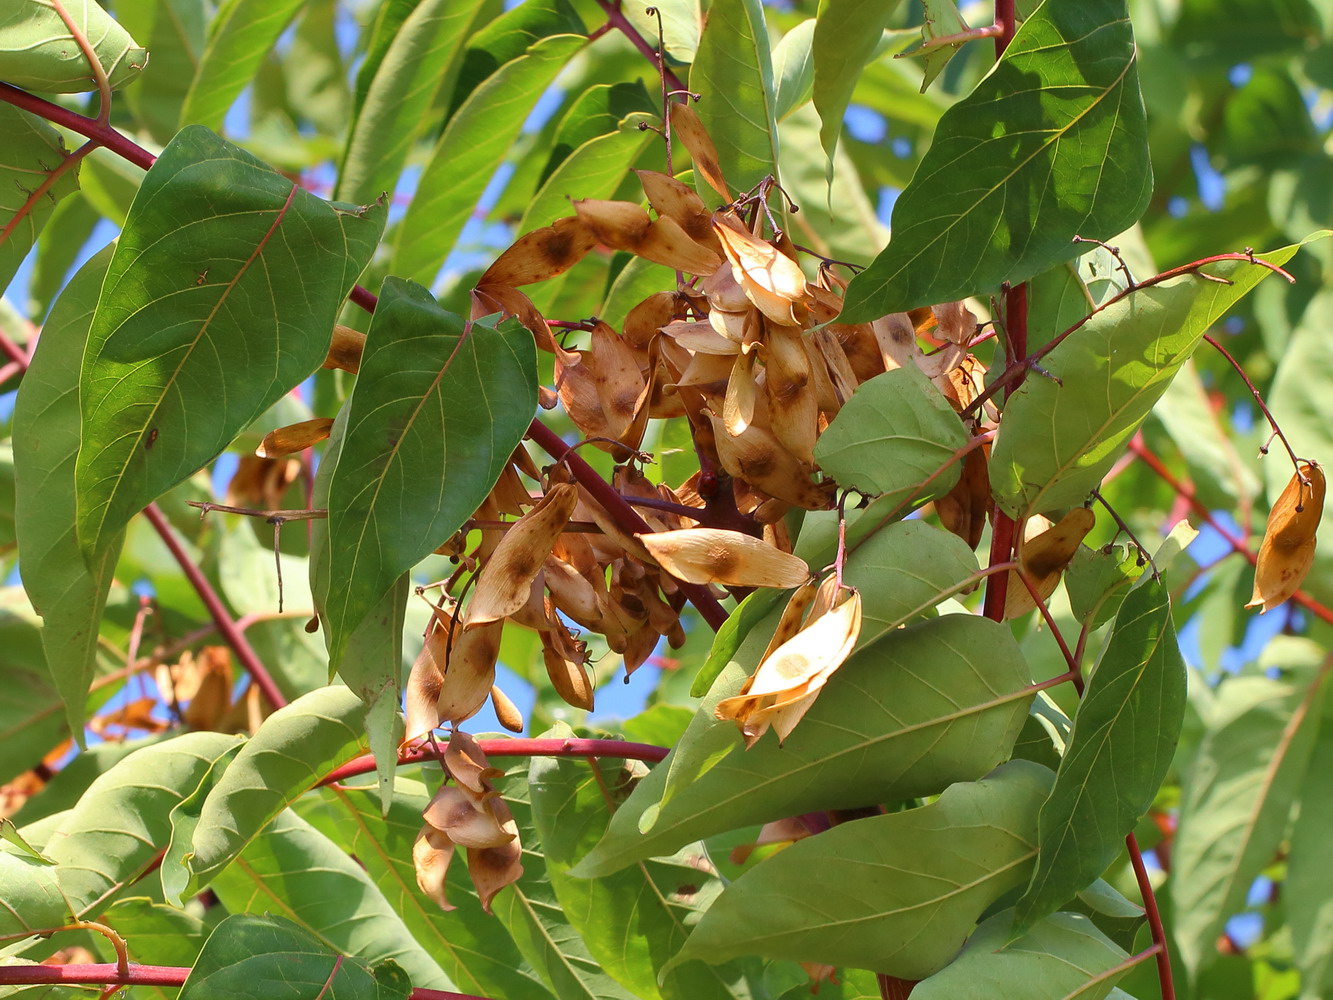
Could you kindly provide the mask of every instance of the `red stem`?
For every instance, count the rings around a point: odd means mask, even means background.
[[[670,750],[666,747],[609,739],[515,738],[479,739],[478,744],[488,757],[524,756],[616,758],[654,762],[662,760]],[[372,755],[365,755],[335,769],[319,782],[320,786],[338,783],[349,778],[373,772],[376,765]],[[396,762],[401,766],[437,760],[438,752],[427,744],[402,753]]]
[[[151,167],[156,157],[112,127],[43,99],[5,83],[0,83],[0,100],[78,133],[113,151],[126,160],[146,170]]]
[[[1028,307],[1026,283],[1005,289],[1005,314],[1006,352],[1011,366],[1027,356],[1027,327]],[[997,510],[992,518],[992,543],[989,557],[992,566],[1013,559],[1016,537],[1016,525],[1013,519]],[[995,621],[1002,621],[1006,602],[1009,574],[995,574],[987,580],[983,614]],[[1021,385],[1024,371],[1020,370],[1018,377],[1004,390],[1006,399]],[[1005,23],[1002,18],[1002,2],[996,2],[996,23]],[[1013,12],[1012,0],[1007,0],[1011,37]],[[997,41],[997,57],[1004,39],[1002,35]]]
[[[618,4],[604,0],[597,0],[598,4],[607,16],[608,22],[619,30],[655,67],[659,68],[664,79],[672,91],[682,91],[687,89],[685,85],[674,72],[664,65],[664,57],[660,57],[657,51],[624,16]]]
[[[1155,957],[1157,965],[1162,1000],[1175,1000],[1175,993],[1165,931],[1151,882],[1135,835],[1131,832],[1126,838],[1126,846],[1139,888],[1156,953]]]
[[[188,967],[177,967],[131,964],[127,974],[123,974],[115,963],[9,966],[0,967],[0,985],[82,984],[107,984],[181,987],[192,970]],[[411,1000],[486,1000],[469,994],[414,987],[410,994]]]
[[[274,708],[283,708],[288,701],[278,688],[269,673],[205,576],[185,550],[171,525],[156,504],[151,504],[142,511],[162,539],[206,607],[218,631],[261,692]]]
[[[995,26],[1001,29],[995,40],[995,57],[998,61],[1013,38],[1017,27],[1015,0],[995,0],[994,8],[995,14]]]

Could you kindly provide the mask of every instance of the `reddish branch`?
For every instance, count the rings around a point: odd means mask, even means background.
[[[69,129],[111,150],[126,160],[146,170],[154,164],[155,156],[110,126],[4,83],[0,83],[0,99],[14,106]]]
[[[127,973],[120,972],[114,963],[17,966],[0,967],[0,984],[10,985],[80,984],[136,985],[166,987],[181,987],[191,972],[191,968],[131,964]],[[409,995],[412,1000],[486,1000],[474,995],[441,990],[414,988]]]
[[[664,55],[659,53],[638,31],[625,17],[621,11],[619,2],[609,2],[609,0],[597,0],[598,4],[607,16],[608,22],[623,34],[660,72],[664,81],[672,91],[683,91],[687,89],[685,85],[674,72],[665,66]]]
[[[653,762],[663,760],[670,748],[611,739],[513,738],[478,740],[479,745],[488,757],[531,756],[597,758],[615,758]],[[372,754],[357,758],[331,772],[319,782],[320,786],[333,784],[375,771],[375,762]],[[397,763],[401,766],[439,759],[437,751],[428,744],[400,754]]]
[[[204,604],[218,631],[262,694],[274,708],[282,708],[288,701],[277,687],[271,676],[205,576],[184,548],[172,527],[156,504],[150,504],[143,512],[163,541]]]
[[[1175,992],[1165,931],[1153,888],[1135,835],[1131,832],[1126,839],[1126,845],[1141,896],[1152,939],[1154,945],[1162,1000],[1175,1000]]]

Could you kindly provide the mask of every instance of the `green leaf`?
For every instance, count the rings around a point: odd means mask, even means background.
[[[8,846],[0,846],[0,885],[5,885],[5,905],[0,907],[0,944],[28,938],[41,931],[63,926],[71,921],[70,906],[61,892],[57,869],[41,859]]]
[[[1179,956],[1193,973],[1215,954],[1214,943],[1225,921],[1243,907],[1253,880],[1272,859],[1285,832],[1291,808],[1303,780],[1319,728],[1322,676],[1304,688],[1262,677],[1245,676],[1224,680],[1207,722],[1208,728],[1183,788],[1178,827],[1172,847],[1172,876],[1167,884],[1175,916],[1173,934]]]
[[[711,719],[713,697],[736,693],[745,672],[729,668],[718,681],[674,756],[695,740],[723,743],[725,756],[660,806],[671,759],[653,770],[615,814],[605,837],[573,872],[578,877],[595,877],[648,857],[665,855],[713,833],[820,809],[849,808],[937,793],[952,782],[977,779],[1006,757],[1022,725],[1029,698],[1027,668],[1008,628],[977,616],[949,615],[902,629],[855,654],[836,673],[784,746],[769,736],[747,751],[734,724]],[[641,833],[641,820],[654,806],[659,808],[650,828]]]
[[[538,831],[533,820],[525,779],[519,777],[528,769],[523,765],[504,783],[505,800],[512,810],[523,848],[523,874],[519,881],[504,889],[493,901],[494,914],[505,927],[529,963],[544,975],[554,994],[562,1000],[636,1000],[635,996],[612,978],[591,955],[580,934],[571,926],[551,884]]]
[[[776,121],[781,122],[790,114],[810,100],[812,96],[815,71],[812,51],[816,22],[815,18],[808,18],[786,32],[773,49],[772,58],[775,83],[774,114]]]
[[[518,232],[525,233],[550,224],[557,219],[571,214],[570,199],[575,198],[607,199],[615,194],[632,166],[657,134],[638,127],[640,123],[657,122],[658,116],[646,111],[629,114],[617,124],[615,130],[588,140],[572,151],[546,179],[528,205],[518,226]]]
[[[191,794],[212,768],[214,760],[233,749],[238,738],[216,733],[197,732],[140,749],[96,778],[74,807],[61,817],[44,851],[57,863],[60,885],[76,918],[92,919],[124,889],[148,872],[169,840],[171,810]]]
[[[1109,552],[1104,549],[1094,550],[1082,544],[1064,573],[1063,578],[1071,612],[1078,621],[1087,624],[1090,631],[1098,628],[1114,617],[1133,584],[1141,577],[1145,570],[1146,560],[1130,545],[1112,545]]]
[[[1149,578],[1129,593],[1119,610],[1108,645],[1091,676],[1074,720],[1074,728],[1049,798],[1040,813],[1039,852],[1032,880],[1015,907],[1013,936],[1025,934],[1104,872],[1119,853],[1125,837],[1148,810],[1169,769],[1184,717],[1186,676],[1172,620],[1169,593],[1159,581]]]
[[[842,131],[844,116],[864,67],[872,58],[899,5],[895,0],[820,0],[811,48],[813,64],[813,103],[821,118],[820,141],[827,158],[830,178],[832,173],[832,160]]]
[[[778,164],[775,89],[768,31],[761,0],[714,0],[709,9],[707,19],[689,75],[689,89],[703,96],[694,109],[717,147],[719,164],[733,192],[745,192],[768,176],[776,176]],[[706,200],[718,197],[696,171],[695,185]]]
[[[443,80],[450,83],[457,71],[467,38],[476,30],[484,0],[423,0],[404,20],[381,57],[352,124],[340,166],[336,198],[361,203],[393,191],[416,136],[431,124],[427,111]]]
[[[53,93],[78,93],[97,89],[88,61],[53,3],[36,0],[11,0],[0,14],[0,79],[24,89]],[[133,79],[145,65],[149,53],[134,41],[123,27],[93,0],[83,0],[67,7],[70,17],[88,40],[113,89],[118,88]]]
[[[422,172],[416,195],[396,231],[390,271],[429,285],[465,225],[496,168],[503,162],[533,106],[573,54],[587,42],[585,36],[565,34],[538,39],[526,53],[504,64],[468,97],[449,122]]]
[[[141,896],[120,900],[103,914],[100,921],[131,941],[135,958],[143,964],[182,966],[193,966],[207,938],[223,915],[217,912],[221,907],[200,914],[183,910]]]
[[[6,136],[0,161],[0,288],[7,286],[61,199],[77,190],[77,163],[65,169],[67,153],[59,133],[46,122],[9,104],[0,104],[0,133]]]
[[[567,870],[598,841],[618,800],[632,783],[632,767],[619,761],[575,760],[534,757],[529,773],[532,814],[544,848],[547,874],[564,914],[600,966],[639,998],[732,998],[730,982],[742,977],[741,969],[716,970],[695,965],[676,969],[665,976],[659,990],[658,979],[663,964],[681,947],[696,916],[721,890],[721,883],[689,862],[703,856],[701,845],[695,845],[670,860],[644,862],[596,880],[570,878]],[[572,737],[575,732],[562,724],[543,736]],[[636,930],[627,936],[627,926]]]
[[[52,212],[48,221],[52,232],[60,232],[60,240],[39,240],[28,287],[27,317],[35,323],[42,323],[55,300],[63,290],[74,267],[101,217],[86,196],[78,194],[61,201]]]
[[[1081,251],[1072,236],[1109,239],[1135,222],[1148,203],[1153,181],[1147,155],[1145,114],[1139,89],[1133,38],[1124,0],[1048,0],[1021,27],[997,64],[969,96],[945,112],[921,166],[893,207],[891,244],[848,287],[842,321],[861,322],[892,312],[955,299],[993,288],[1003,281],[1020,282]]]
[[[456,986],[410,932],[406,915],[397,912],[375,886],[366,871],[346,850],[290,810],[285,810],[214,880],[213,889],[230,913],[279,914],[314,935],[325,947],[367,964],[396,963],[415,986],[452,991]]]
[[[653,5],[659,13],[667,56],[679,62],[687,63],[694,62],[704,22],[701,12],[699,0],[667,0]],[[625,6],[623,12],[627,20],[637,28],[642,36],[655,45],[658,37],[658,17],[647,14],[645,4],[632,3]]]
[[[55,689],[63,702],[71,731],[82,746],[87,694],[96,670],[99,629],[124,532],[94,562],[86,563],[76,532],[75,465],[80,443],[80,366],[103,278],[113,255],[109,246],[82,267],[58,298],[47,321],[15,404],[14,429],[17,531],[23,555],[20,571],[33,606],[43,617],[42,640]]]
[[[190,876],[185,897],[204,887],[276,816],[298,796],[313,787],[329,771],[365,750],[364,722],[365,706],[353,692],[338,685],[307,694],[269,716],[236,756],[205,799],[191,843],[192,851],[183,853],[182,863],[189,866]]]
[[[978,782],[952,784],[934,803],[907,811],[851,821],[790,846],[738,878],[707,911],[676,960],[718,962],[741,954],[875,969],[900,979],[924,979],[948,964],[986,907],[1025,880],[1035,854],[1037,812],[1050,785],[1050,771],[1029,761],[1011,761]]]
[[[703,697],[737,652],[752,630],[772,612],[782,597],[791,593],[761,587],[746,597],[726,619],[716,633],[707,658],[692,682],[690,693],[691,697]]]
[[[1302,1000],[1318,1000],[1333,990],[1333,870],[1324,862],[1328,831],[1333,828],[1333,796],[1330,792],[1328,777],[1333,771],[1333,727],[1330,723],[1330,702],[1326,693],[1323,700],[1321,725],[1299,793],[1299,810],[1291,835],[1283,897],[1290,926],[1295,960],[1302,973]]]
[[[135,86],[126,91],[125,98],[140,122],[157,141],[164,144],[174,135],[181,120],[181,112],[206,44],[208,17],[211,5],[203,0],[118,0],[115,4],[116,18],[133,34],[145,40],[152,58]]]
[[[405,921],[413,936],[461,991],[486,996],[503,997],[507,1000],[552,1000],[549,991],[525,963],[509,936],[498,931],[495,919],[483,912],[460,856],[449,869],[448,896],[454,910],[444,911],[419,889],[411,854],[414,840],[423,826],[422,813],[431,798],[421,782],[400,778],[393,784],[394,794],[387,816],[383,814],[374,788],[325,787],[318,801],[305,797],[294,807],[326,836],[356,858],[392,908]]]
[[[213,129],[220,129],[227,112],[242,91],[255,77],[263,61],[303,4],[303,0],[225,0],[211,22],[208,39],[180,115],[180,124],[198,123]]]
[[[1129,293],[1098,312],[1046,356],[1041,364],[1061,382],[1034,374],[1009,398],[989,468],[997,505],[1016,518],[1059,510],[1082,502],[1119,457],[1124,446],[1198,344],[1210,325],[1271,272],[1242,260],[1227,260],[1208,267],[1208,273],[1228,280],[1226,284],[1185,275]],[[1293,245],[1260,256],[1276,265],[1286,263],[1300,247]]]
[[[1013,941],[1012,912],[1004,911],[984,921],[968,941],[961,954],[946,967],[915,986],[912,996],[920,1000],[989,1000],[996,997],[1077,997],[1081,1000],[1099,1000],[1110,995],[1115,984],[1129,969],[1107,975],[1130,956],[1102,933],[1088,917],[1072,913],[1057,913],[1042,920],[1017,939]]]
[[[851,487],[868,494],[884,494],[890,503],[920,502],[948,492],[957,481],[960,469],[957,462],[926,484],[968,439],[962,423],[948,402],[917,367],[910,365],[883,373],[860,385],[819,439],[815,448],[816,464],[842,486]]]
[[[145,177],[111,260],[88,338],[81,383],[82,442],[75,471],[80,546],[91,561],[107,551],[133,513],[185,479],[225,448],[232,438],[322,363],[339,306],[375,248],[385,219],[384,209],[329,205],[203,127],[188,127],[178,134]]]
[[[407,1000],[412,986],[408,978],[393,962],[371,968],[361,962],[332,952],[319,938],[280,917],[239,914],[226,918],[209,937],[179,995],[182,1000],[216,1000],[222,996],[232,1000]]]
[[[512,323],[499,330],[480,322],[468,323],[441,308],[427,290],[402,279],[390,278],[384,283],[349,406],[347,430],[328,492],[329,588],[322,611],[328,623],[331,664],[340,666],[349,636],[408,570],[458,530],[489,493],[536,413],[536,352],[531,336]]]

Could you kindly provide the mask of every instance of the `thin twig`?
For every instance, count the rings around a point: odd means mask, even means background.
[[[9,84],[0,83],[0,100],[96,141],[129,162],[146,170],[152,166],[156,157],[111,126],[30,94]]]
[[[174,529],[156,504],[151,504],[142,511],[157,532],[204,604],[222,637],[261,692],[274,708],[283,708],[287,701],[258,656],[223,604],[217,593],[182,545]]]
[[[673,71],[666,67],[664,57],[660,59],[653,47],[624,16],[618,3],[614,3],[609,0],[595,0],[606,15],[609,22],[627,38],[636,49],[652,62],[654,66],[659,68],[663,78],[673,91],[683,91],[687,89],[685,85]]]
[[[1131,832],[1126,838],[1126,845],[1139,889],[1156,953],[1156,959],[1162,1000],[1175,1000],[1175,993],[1165,931],[1151,882],[1135,835]]]
[[[1289,456],[1298,475],[1301,475],[1300,469],[1301,460],[1297,456],[1284,433],[1263,399],[1259,391],[1237,360],[1211,335],[1205,334],[1202,339],[1214,347],[1241,377],[1277,438],[1281,441]],[[1266,455],[1268,448],[1266,444],[1261,450]],[[1302,481],[1306,481],[1303,474]]]

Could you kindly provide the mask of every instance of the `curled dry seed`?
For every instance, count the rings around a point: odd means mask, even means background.
[[[809,580],[809,570],[803,559],[789,553],[782,552],[759,539],[733,531],[713,528],[691,528],[638,535],[656,562],[674,576],[689,583],[700,584],[716,583],[725,585],[787,588],[799,586]]]
[[[543,650],[543,661],[549,678],[560,697],[573,707],[591,711],[594,706],[592,679],[583,660],[585,645],[573,639],[558,619],[553,618],[550,628],[540,634]]]
[[[270,459],[283,458],[301,451],[328,438],[334,422],[332,418],[318,417],[275,429],[267,434],[254,452],[259,458]]]
[[[766,241],[756,238],[733,220],[721,214],[714,216],[714,228],[732,267],[733,277],[743,290],[748,300],[773,322],[786,326],[802,326],[808,315],[806,284],[804,273],[797,262]]]
[[[1314,463],[1302,463],[1299,473],[1293,476],[1271,509],[1257,560],[1252,598],[1246,607],[1262,606],[1262,614],[1288,600],[1298,590],[1312,566],[1316,548],[1316,534],[1322,515],[1325,496],[1325,477],[1321,467]],[[1302,475],[1308,480],[1308,485],[1301,483]]]
[[[437,791],[422,814],[426,824],[446,834],[455,845],[468,848],[498,846],[514,839],[515,834],[505,829],[491,807],[492,800],[499,794],[489,790],[479,796],[459,784],[446,784]]]
[[[503,727],[512,732],[522,734],[524,727],[524,720],[522,714],[511,700],[498,686],[493,686],[491,690],[491,700],[498,720]]]
[[[577,217],[564,217],[549,225],[523,235],[498,257],[478,281],[478,285],[503,285],[513,287],[543,281],[563,273],[584,257],[596,244],[597,238],[589,227]]]
[[[426,824],[419,832],[413,846],[412,855],[418,887],[430,898],[445,911],[457,909],[447,901],[447,872],[456,847],[446,834]]]
[[[528,599],[532,580],[540,570],[556,539],[568,521],[578,498],[577,489],[571,483],[555,484],[537,505],[509,528],[482,569],[464,619],[467,628],[501,620],[518,611]]]
[[[665,174],[647,170],[635,170],[651,207],[660,215],[671,218],[694,240],[719,255],[722,251],[711,229],[711,214],[702,199],[686,184]]]
[[[673,134],[689,152],[696,171],[725,201],[730,202],[732,198],[722,171],[716,147],[696,112],[686,104],[676,103],[671,105],[669,114]]]
[[[944,528],[962,539],[973,549],[979,544],[989,515],[994,505],[989,479],[987,453],[989,445],[975,448],[963,458],[960,478],[948,493],[935,501],[936,512]]]
[[[538,349],[552,354],[566,366],[578,365],[580,353],[564,349],[555,337],[545,319],[526,295],[513,287],[501,284],[480,284],[471,291],[471,319],[475,320],[494,313],[500,313],[507,317],[512,317],[532,333]]]
[[[334,327],[331,343],[322,367],[326,369],[338,369],[354,374],[358,373],[366,339],[365,334],[352,328],[339,324]]]
[[[1053,593],[1063,572],[1075,555],[1082,541],[1095,524],[1095,515],[1089,508],[1077,507],[1070,511],[1057,523],[1049,527],[1042,526],[1045,519],[1029,518],[1029,525],[1036,521],[1035,527],[1025,527],[1025,539],[1018,556],[1021,567],[1033,584],[1038,596],[1044,601]],[[1011,569],[1006,590],[1005,619],[1016,617],[1034,609],[1036,602],[1017,571]]]
[[[605,246],[629,252],[656,263],[693,274],[709,274],[723,262],[717,254],[696,242],[670,217],[665,216],[654,221],[643,208],[635,203],[592,199],[582,199],[573,203],[578,216]]]
[[[720,464],[729,475],[748,482],[771,496],[810,510],[826,509],[830,502],[832,489],[814,484],[810,478],[813,469],[786,450],[770,431],[756,423],[751,424],[741,435],[730,436],[717,416],[707,413],[714,426],[714,442]]]

